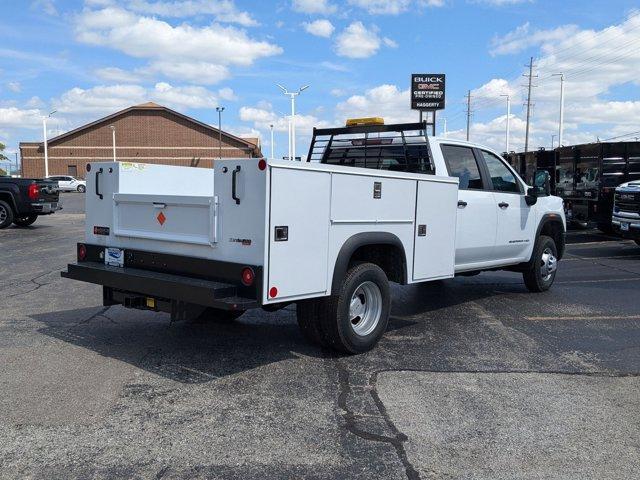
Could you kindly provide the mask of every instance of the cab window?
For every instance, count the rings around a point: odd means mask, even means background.
[[[515,193],[521,193],[520,185],[517,179],[513,173],[504,163],[504,162],[495,155],[487,151],[481,150],[482,155],[488,170],[493,188],[496,191]]]
[[[472,149],[468,147],[452,145],[441,145],[441,150],[449,171],[450,176],[459,178],[459,189],[472,189],[483,190],[483,185],[480,170]]]

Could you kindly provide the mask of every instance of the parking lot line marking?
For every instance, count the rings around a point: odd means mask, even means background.
[[[576,280],[558,281],[554,284],[569,284],[592,283],[616,282],[627,281],[640,281],[640,276],[636,277],[623,278],[613,279],[605,279],[583,280]]]
[[[594,320],[598,321],[617,320],[640,320],[640,315],[624,315],[602,316],[595,315],[593,316],[539,316],[525,317],[526,320],[535,321],[545,321],[558,320],[562,321],[567,320]]]

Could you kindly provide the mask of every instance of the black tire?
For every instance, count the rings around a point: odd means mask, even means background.
[[[299,327],[303,335],[308,342],[315,344],[321,347],[329,347],[328,343],[324,340],[324,334],[321,329],[318,313],[319,303],[325,299],[310,299],[301,301],[296,303],[297,319]]]
[[[598,223],[597,225],[597,229],[606,234],[610,234],[614,233],[613,225],[610,223]]]
[[[37,220],[38,216],[38,215],[34,214],[22,217],[15,217],[13,221],[14,224],[19,227],[27,227],[31,225]]]
[[[244,311],[232,310],[226,310],[209,307],[197,318],[201,321],[205,321],[217,323],[224,324],[232,323],[245,313]]]
[[[14,220],[14,214],[12,209],[10,205],[4,201],[0,200],[0,229],[6,228],[12,224]]]
[[[86,187],[84,185],[80,185],[77,187],[77,191],[80,193],[84,193],[86,191]]]
[[[363,353],[370,350],[376,345],[387,329],[391,304],[389,282],[383,270],[377,265],[370,263],[362,263],[351,267],[342,282],[338,294],[318,299],[317,308],[318,323],[324,342],[331,348],[337,351],[349,354]],[[356,291],[362,289],[365,284],[375,292],[376,300],[368,303],[364,300],[366,296],[362,297],[361,306],[366,309],[358,321],[352,322],[350,311],[350,305],[356,295]],[[375,316],[375,322],[370,323],[371,329],[362,334],[356,332],[357,326],[367,318],[367,308],[379,304],[379,315]],[[373,289],[370,284],[375,285]]]
[[[524,282],[528,290],[532,292],[543,292],[548,290],[553,283],[557,272],[558,257],[557,248],[554,241],[551,237],[541,235],[537,240],[531,259],[523,273]],[[545,271],[550,265],[553,269],[553,272]],[[550,254],[552,258],[547,257]],[[543,255],[547,256],[546,260]]]

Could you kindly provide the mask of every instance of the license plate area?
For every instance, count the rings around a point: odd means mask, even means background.
[[[621,222],[620,229],[621,227],[621,231],[625,231],[625,232],[629,231],[629,223],[625,222]]]
[[[104,261],[105,265],[119,267],[124,267],[124,250],[119,248],[107,247],[105,250],[105,256]]]

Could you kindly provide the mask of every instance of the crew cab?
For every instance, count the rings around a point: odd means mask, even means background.
[[[57,182],[33,179],[17,178],[2,176],[0,180],[0,229],[8,228],[13,222],[16,226],[25,227],[34,223],[40,215],[49,215],[62,208],[59,201],[59,192]]]
[[[528,187],[495,151],[472,143],[426,136],[425,123],[386,125],[379,119],[351,121],[346,128],[315,129],[306,162],[247,159],[217,160],[212,170],[131,163],[92,163],[87,166],[86,239],[77,246],[77,263],[69,265],[64,277],[103,285],[103,304],[169,312],[175,320],[201,315],[220,321],[234,320],[249,308],[277,309],[295,302],[298,322],[305,337],[313,342],[342,352],[357,353],[371,349],[386,331],[391,303],[389,283],[410,284],[475,274],[485,270],[507,269],[522,273],[527,289],[539,293],[552,286],[564,248],[565,218],[561,199],[549,195],[549,173],[536,173],[536,187]]]
[[[640,247],[640,181],[631,181],[620,185],[615,189],[612,222],[613,229],[624,238],[633,239]]]

